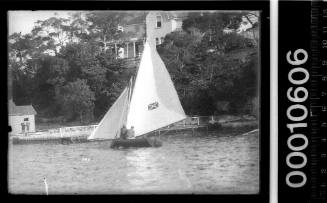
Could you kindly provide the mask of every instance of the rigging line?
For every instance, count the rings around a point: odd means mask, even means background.
[[[160,138],[160,137],[168,133],[171,129],[168,129],[167,131],[162,134],[159,134],[159,140]],[[169,138],[170,137],[168,137],[167,142]]]

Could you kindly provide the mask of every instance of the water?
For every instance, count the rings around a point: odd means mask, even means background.
[[[173,135],[163,138],[163,146],[158,148],[121,149],[117,150],[109,149],[109,142],[100,142],[73,144],[69,145],[49,144],[14,145],[9,146],[8,175],[9,192],[17,194],[45,194],[45,185],[42,178],[46,178],[50,194],[101,194],[124,193],[187,193],[244,194],[254,194],[259,192],[259,136],[258,132],[245,135],[230,132],[226,133],[193,136],[185,134]]]

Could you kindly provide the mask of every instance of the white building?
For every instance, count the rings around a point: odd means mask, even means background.
[[[146,17],[146,34],[150,44],[154,44],[158,45],[162,43],[163,43],[164,37],[168,34],[177,30],[181,30],[182,28],[182,24],[183,18],[187,16],[186,12],[182,12],[160,11],[153,11],[148,13]]]
[[[9,112],[8,116],[9,116],[8,120],[12,130],[11,133],[13,134],[17,134],[27,132],[35,132],[35,115],[37,114],[35,110],[32,105],[20,106],[16,106],[12,99],[10,100],[9,101],[9,109],[8,107]]]

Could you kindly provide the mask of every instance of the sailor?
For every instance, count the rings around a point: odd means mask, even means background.
[[[26,128],[25,135],[26,136],[27,136],[29,132],[29,128],[30,124],[27,120],[25,123]]]
[[[120,138],[123,139],[127,139],[127,132],[128,132],[126,127],[124,124],[122,128],[121,127],[121,131]]]
[[[135,136],[134,126],[131,126],[131,130],[130,128],[127,133],[129,139],[130,138],[134,138]]]

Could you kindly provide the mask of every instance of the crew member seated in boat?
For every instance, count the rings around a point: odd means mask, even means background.
[[[134,138],[135,136],[134,126],[131,126],[131,129],[128,130],[127,133],[128,138]]]
[[[128,132],[126,127],[124,124],[122,128],[121,127],[121,131],[120,138],[123,139],[127,139],[127,132]]]

